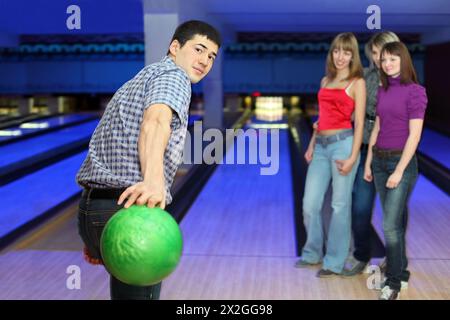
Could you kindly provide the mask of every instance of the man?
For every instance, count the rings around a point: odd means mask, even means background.
[[[158,206],[164,209],[172,200],[170,189],[177,169],[181,163],[188,120],[188,111],[191,95],[191,83],[198,83],[211,69],[221,43],[219,32],[208,24],[200,21],[189,21],[178,26],[171,41],[167,55],[159,62],[145,67],[132,79],[119,88],[109,103],[90,141],[88,154],[77,175],[77,181],[84,189],[80,202],[78,215],[79,233],[85,244],[85,258],[92,263],[101,263],[100,242],[101,233],[108,219],[116,212],[123,207],[127,208],[134,204],[151,207]],[[158,299],[161,285],[147,286],[134,286],[123,283],[111,275],[110,289],[111,299]]]

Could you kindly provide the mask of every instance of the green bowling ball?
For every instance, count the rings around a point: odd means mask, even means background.
[[[179,262],[182,252],[183,244],[182,235],[178,225],[172,216],[161,208],[149,208],[145,206],[133,205],[127,209],[123,208],[113,215],[104,228],[101,238],[101,250],[103,262],[108,272],[124,283],[141,286],[146,286],[156,284],[172,273]]]

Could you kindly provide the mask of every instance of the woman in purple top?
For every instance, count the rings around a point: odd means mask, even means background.
[[[380,77],[383,87],[378,91],[376,120],[370,139],[364,177],[368,182],[374,180],[376,189],[380,196],[383,212],[383,225],[386,247],[387,268],[385,273],[386,279],[382,287],[380,299],[387,300],[399,299],[400,289],[407,286],[410,274],[407,269],[408,263],[406,252],[405,238],[407,218],[407,202],[418,176],[417,159],[415,153],[420,140],[427,101],[425,88],[419,85],[409,52],[404,44],[400,42],[393,42],[385,45],[381,51],[381,69]]]

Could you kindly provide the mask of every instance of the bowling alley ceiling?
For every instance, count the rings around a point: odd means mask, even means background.
[[[392,29],[398,32],[432,32],[441,28],[450,28],[450,2],[446,0],[433,0],[423,1],[401,0],[376,1],[372,0],[275,0],[202,0],[210,14],[236,31],[244,32],[336,32],[344,30],[358,32],[368,31],[366,21],[370,14],[367,14],[367,8],[371,5],[377,5],[381,13],[381,29]]]
[[[33,0],[20,0],[10,1],[0,0],[0,41],[19,35],[67,34],[74,35],[143,33],[144,23],[143,12],[165,13],[180,12],[182,19],[205,17],[213,23],[223,25],[225,30],[234,33],[334,33],[344,31],[351,31],[361,33],[374,31],[368,29],[366,23],[371,13],[367,13],[369,6],[376,4],[380,11],[381,29],[386,29],[401,33],[444,33],[450,36],[450,0],[385,0],[377,1],[373,0],[95,0]],[[70,4],[78,4],[81,9],[82,24],[80,30],[68,30],[66,26],[67,8]],[[143,10],[143,1],[147,7]]]

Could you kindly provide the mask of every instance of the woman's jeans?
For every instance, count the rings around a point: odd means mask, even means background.
[[[122,206],[117,205],[117,198],[92,198],[89,190],[84,190],[79,204],[78,221],[78,227],[79,233],[86,247],[92,258],[101,259],[100,244],[100,240],[102,232],[106,223]],[[151,286],[136,286],[123,283],[111,275],[110,278],[110,291],[111,299],[116,300],[126,299],[129,300],[155,300],[159,299],[161,283]]]
[[[354,251],[353,256],[359,261],[367,263],[371,258],[371,237],[373,228],[371,223],[375,201],[376,191],[374,182],[368,182],[364,180],[364,169],[367,156],[367,148],[365,149],[361,149],[360,158],[360,162],[358,166],[353,188],[352,203],[352,226],[354,245]]]
[[[408,281],[410,274],[407,269],[408,261],[406,254],[405,236],[408,216],[407,205],[408,200],[418,177],[418,172],[417,159],[415,155],[410,161],[404,172],[401,180],[397,187],[392,189],[386,187],[387,180],[394,171],[401,157],[401,153],[396,154],[378,153],[374,150],[374,155],[372,164],[372,168],[376,189],[379,195],[383,212],[383,227],[386,246],[387,268],[385,285],[388,285],[391,289],[400,290],[401,286],[401,281]]]
[[[336,142],[320,144],[317,138],[312,161],[309,165],[307,173],[303,203],[303,209],[304,221],[307,232],[307,240],[302,253],[302,260],[311,263],[317,263],[321,261],[323,256],[324,230],[322,219],[322,207],[325,195],[331,180],[332,186],[332,213],[326,247],[326,254],[323,260],[323,269],[338,273],[342,272],[349,250],[351,238],[351,213],[352,191],[355,175],[359,162],[359,158],[348,175],[340,175],[334,160],[344,160],[349,158],[352,150],[353,136],[349,136]]]

